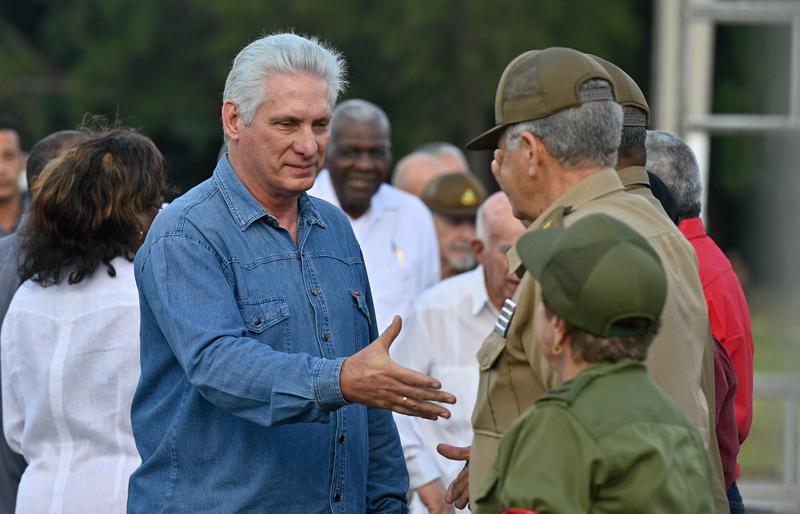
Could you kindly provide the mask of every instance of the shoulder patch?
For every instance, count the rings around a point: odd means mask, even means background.
[[[563,221],[564,217],[565,217],[573,212],[573,206],[569,205],[557,208],[544,220],[541,226],[542,229],[546,229],[556,227],[563,227],[564,223]]]

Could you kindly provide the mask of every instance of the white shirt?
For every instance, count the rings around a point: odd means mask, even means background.
[[[430,211],[418,198],[387,184],[382,184],[371,200],[369,209],[357,219],[349,218],[354,232],[363,254],[371,288],[379,332],[385,329],[396,314],[405,317],[417,296],[440,279],[440,267],[437,236]],[[328,170],[321,170],[308,194],[325,200],[341,208],[339,201],[334,190]]]
[[[140,373],[139,346],[139,304],[132,263],[123,258],[111,260],[117,277],[110,277],[105,266],[99,266],[93,276],[71,286],[66,283],[45,287],[29,280],[22,284],[12,301],[3,324],[1,339],[2,363],[3,426],[10,449],[23,455],[28,464],[19,486],[16,513],[122,513],[126,511],[128,478],[141,462],[132,435],[130,414],[133,395]]]
[[[417,299],[400,335],[391,348],[391,356],[398,363],[439,379],[443,389],[455,395],[458,403],[448,406],[452,418],[433,421],[394,414],[398,428],[410,477],[410,489],[414,490],[440,477],[446,488],[463,468],[463,462],[451,461],[438,454],[435,447],[439,442],[459,446],[470,446],[473,434],[471,418],[478,390],[479,368],[475,355],[495,324],[498,312],[489,301],[486,293],[483,267],[446,279],[428,290]]]

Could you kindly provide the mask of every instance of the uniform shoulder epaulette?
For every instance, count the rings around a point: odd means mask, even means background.
[[[573,212],[573,207],[570,205],[557,208],[546,217],[541,226],[542,229],[545,229],[564,226],[564,218]]]

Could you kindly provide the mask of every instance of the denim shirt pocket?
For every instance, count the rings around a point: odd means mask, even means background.
[[[278,297],[272,297],[255,300],[241,300],[237,301],[240,313],[247,330],[253,338],[268,344],[275,350],[291,352],[288,338],[289,330],[289,310],[288,305],[284,298]]]
[[[355,307],[355,320],[354,331],[356,350],[365,346],[370,343],[369,339],[369,326],[371,322],[371,318],[368,305],[363,292],[357,289],[350,289],[350,294],[353,299]]]

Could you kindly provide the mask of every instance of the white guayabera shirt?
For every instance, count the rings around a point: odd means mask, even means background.
[[[440,280],[440,264],[437,238],[431,213],[421,200],[412,195],[387,184],[382,184],[371,200],[370,207],[361,217],[354,219],[348,217],[363,254],[370,284],[379,332],[383,331],[391,322],[394,315],[405,316],[410,310],[413,302],[418,295]],[[325,200],[336,206],[341,207],[333,187],[328,170],[321,170],[308,194]]]
[[[22,284],[13,299],[3,324],[1,337],[3,417],[5,435],[11,449],[23,455],[29,465],[22,476],[17,499],[17,513],[59,513],[63,512],[122,513],[126,511],[128,478],[141,462],[132,435],[130,414],[133,395],[140,373],[139,346],[139,304],[132,263],[122,257],[112,261],[117,277],[109,277],[106,266],[100,266],[93,275],[74,285],[62,284],[44,287],[30,280]]]
[[[451,412],[451,418],[434,421],[394,414],[410,476],[410,489],[414,490],[439,477],[447,488],[463,467],[463,462],[448,460],[437,453],[436,444],[443,443],[468,447],[472,441],[471,417],[478,390],[478,364],[475,355],[486,337],[493,329],[498,313],[488,300],[485,285],[483,266],[445,280],[428,290],[417,299],[400,335],[391,348],[392,359],[403,365],[439,379],[443,389],[455,395],[458,403],[446,406]],[[415,498],[411,506],[413,512],[426,512]]]

